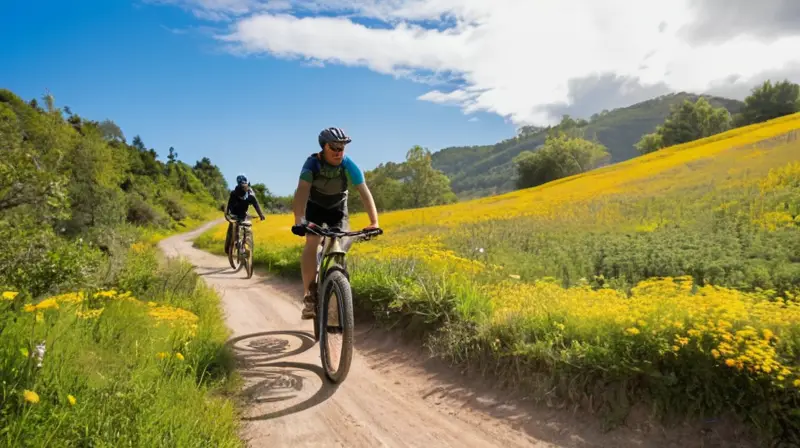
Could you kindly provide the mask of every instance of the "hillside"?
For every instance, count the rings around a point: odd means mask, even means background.
[[[100,122],[82,117],[65,106],[58,108],[52,95],[26,102],[9,90],[0,90],[0,356],[0,438],[5,446],[201,446],[238,447],[237,421],[232,402],[219,394],[232,372],[226,360],[225,342],[228,336],[215,291],[205,286],[186,261],[164,261],[153,243],[167,235],[189,229],[220,215],[217,208],[228,190],[218,168],[205,158],[193,166],[180,161],[172,147],[164,161],[136,135],[129,144],[119,127],[110,120]]]
[[[517,388],[517,396],[559,407],[579,406],[601,414],[610,423],[623,423],[634,405],[680,419],[717,419],[732,413],[762,438],[800,443],[800,428],[795,413],[800,403],[800,366],[798,362],[800,309],[800,167],[800,113],[661,150],[637,158],[525,190],[448,205],[381,214],[382,238],[354,245],[348,257],[356,305],[373,312],[379,320],[423,334],[433,353],[470,370],[490,375],[494,385]],[[256,244],[256,262],[273,271],[298,277],[302,240],[290,233],[293,217],[287,213],[254,225]],[[225,234],[223,225],[196,239],[197,246],[221,252]],[[363,212],[351,218],[354,229],[368,224]]]
[[[537,133],[506,140],[495,145],[445,148],[433,154],[433,166],[442,171],[450,178],[453,191],[461,198],[473,198],[510,191],[514,189],[514,178],[515,174],[512,159],[524,150],[532,150],[544,143],[547,131],[543,130]],[[611,163],[618,163],[639,155],[633,145],[644,135],[654,131],[657,125],[661,124],[669,114],[671,106],[687,100],[696,101],[698,95],[682,93],[663,96],[627,107],[597,114],[589,121],[585,129],[586,138],[595,137],[608,148],[611,155]],[[706,96],[714,107],[725,107],[733,114],[739,111],[743,103],[735,100]]]

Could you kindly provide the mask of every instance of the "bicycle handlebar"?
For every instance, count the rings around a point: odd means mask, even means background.
[[[342,231],[337,228],[324,228],[312,223],[307,223],[299,226],[294,226],[295,228],[299,227],[308,232],[310,232],[320,236],[337,238],[344,237],[358,237],[371,238],[371,237],[383,234],[383,230],[379,228],[367,229],[356,231]]]
[[[240,220],[240,219],[232,217],[228,214],[226,213],[224,216],[225,220],[232,223],[235,222],[242,222],[248,219],[253,220],[251,219],[255,219],[255,215],[246,214],[245,218]]]

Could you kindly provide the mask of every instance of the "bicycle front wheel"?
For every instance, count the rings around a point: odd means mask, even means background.
[[[245,246],[244,251],[245,256],[244,261],[247,277],[245,278],[250,279],[253,274],[253,257],[254,247],[252,233],[248,232],[245,238],[244,245]]]
[[[349,372],[353,354],[354,323],[352,293],[349,281],[341,271],[335,269],[327,275],[323,285],[323,291],[320,321],[321,332],[320,337],[320,345],[323,368],[329,380],[335,383],[342,383]]]
[[[232,240],[230,246],[228,250],[228,259],[231,267],[237,272],[240,266],[239,263],[239,250],[236,246],[236,241]]]

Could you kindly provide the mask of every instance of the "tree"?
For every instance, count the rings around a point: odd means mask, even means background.
[[[670,114],[662,125],[657,126],[656,131],[651,134],[644,135],[640,141],[634,145],[640,153],[652,152],[659,149],[692,141],[711,136],[730,129],[731,119],[730,113],[723,107],[715,108],[703,97],[699,97],[695,103],[685,99],[681,104],[672,107]]]
[[[64,173],[65,153],[70,145],[72,130],[52,112],[37,114],[26,114],[24,110],[30,107],[11,93],[9,103],[0,102],[0,145],[3,155],[0,159],[0,212],[26,206],[37,208],[40,214],[56,216],[64,214],[68,206],[65,186],[67,179]],[[50,110],[55,110],[51,101]]]
[[[513,160],[517,173],[517,188],[524,188],[532,187],[565,177],[588,171],[595,168],[608,161],[610,154],[602,144],[575,137],[571,137],[565,133],[559,133],[548,136],[543,146],[535,151],[523,151]]]
[[[169,149],[168,160],[168,164],[174,164],[177,159],[178,155],[178,153],[173,149],[175,148],[171,147]]]
[[[432,167],[430,151],[419,146],[415,146],[406,153],[406,161],[402,163],[392,163],[382,164],[372,170],[365,173],[365,180],[370,189],[376,208],[380,211],[422,207],[445,204],[455,202],[457,199],[450,186],[450,181],[444,173]],[[354,212],[364,211],[356,188],[351,187],[349,195],[348,208]]]
[[[440,171],[433,168],[431,162],[431,154],[429,150],[416,145],[406,153],[407,177],[402,188],[404,208],[417,208],[455,202],[456,198],[450,187],[449,179]]]
[[[136,135],[133,139],[132,142],[132,146],[138,150],[143,152],[147,150],[140,136]]]
[[[636,149],[642,154],[647,154],[658,150],[664,147],[662,138],[661,134],[654,133],[644,135],[640,141],[635,144]]]
[[[120,205],[122,196],[118,187],[122,180],[126,168],[125,154],[114,151],[104,141],[100,130],[93,126],[85,126],[84,135],[72,149],[68,159],[70,163],[69,169],[70,173],[69,194],[72,207],[72,217],[68,227],[71,233],[77,233],[91,227],[107,224],[117,224],[124,219],[125,211]]]
[[[219,201],[226,201],[229,191],[228,185],[220,169],[215,165],[211,161],[208,157],[203,157],[199,162],[198,160],[192,169],[196,177],[201,181],[213,198]]]
[[[115,122],[111,120],[106,119],[99,123],[99,128],[101,131],[103,138],[107,141],[118,141],[124,143],[126,141],[123,133],[119,126]],[[140,144],[142,139],[139,139]]]
[[[265,184],[261,183],[256,183],[251,186],[255,194],[256,198],[260,204],[261,207],[264,211],[273,209],[272,199],[273,197],[270,191]]]
[[[762,122],[794,113],[800,112],[800,85],[784,80],[773,85],[768,79],[761,86],[753,88],[750,95],[745,100],[745,105],[735,117],[734,122],[736,126],[743,126]]]

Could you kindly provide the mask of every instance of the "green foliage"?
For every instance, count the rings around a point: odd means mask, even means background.
[[[444,174],[432,167],[431,152],[419,146],[415,146],[407,152],[405,165],[407,170],[401,191],[406,200],[400,203],[402,208],[418,208],[455,202],[455,196],[451,190],[448,179]]]
[[[124,143],[126,142],[124,135],[122,131],[116,123],[111,120],[107,119],[99,123],[99,128],[101,132],[104,139],[109,142],[114,141]]]
[[[694,103],[686,100],[679,105],[672,108],[670,115],[663,124],[657,127],[655,133],[646,135],[634,146],[642,153],[646,153],[662,148],[689,142],[721,133],[729,129],[731,124],[731,115],[724,107],[714,108],[706,99],[701,97]]]
[[[24,290],[35,296],[86,283],[101,268],[102,258],[98,250],[79,240],[70,240],[57,236],[53,229],[42,225],[36,218],[28,216],[18,216],[11,222],[0,220],[0,287],[10,288],[16,290]]]
[[[405,162],[398,164],[390,162],[379,166],[365,173],[365,181],[369,187],[378,210],[382,211],[433,206],[455,202],[457,198],[451,189],[449,179],[440,171],[432,167],[432,159],[430,151],[419,146],[415,146],[407,152]],[[363,206],[356,188],[350,187],[348,207],[353,212],[363,211]]]
[[[641,140],[635,144],[636,149],[642,154],[647,154],[658,150],[664,147],[663,138],[660,133],[651,133],[643,136]]]
[[[771,119],[800,112],[800,85],[784,80],[773,84],[768,80],[761,85],[752,89],[751,95],[745,98],[745,104],[740,113],[734,116],[735,126],[742,126],[767,121]]]
[[[214,199],[221,202],[227,201],[229,191],[227,183],[220,169],[216,165],[212,164],[208,157],[203,157],[201,160],[197,161],[193,168],[194,174],[204,185]]]
[[[532,151],[544,144],[549,132],[566,127],[579,128],[588,139],[594,139],[607,148],[611,156],[609,162],[615,164],[641,155],[634,145],[646,134],[652,133],[670,114],[672,107],[681,104],[685,99],[694,102],[701,96],[685,93],[677,93],[662,96],[630,106],[596,114],[588,121],[567,117],[558,125],[550,128],[522,127],[516,136],[493,145],[445,148],[432,154],[432,165],[450,177],[452,190],[462,199],[485,196],[511,191],[516,188],[514,159],[524,151]],[[743,102],[710,96],[703,96],[713,107],[723,107],[733,114],[739,111]]]
[[[62,122],[55,112],[41,113],[35,111],[8,91],[0,91],[0,146],[2,153],[0,160],[0,213],[20,207],[36,207],[47,219],[52,220],[62,216],[67,207],[67,198],[66,153],[76,134]]]
[[[565,177],[588,171],[597,167],[608,160],[609,154],[605,147],[598,143],[589,141],[578,137],[572,138],[562,131],[548,137],[543,147],[534,152],[524,151],[514,159],[518,176],[517,181],[518,188],[528,188]]]

